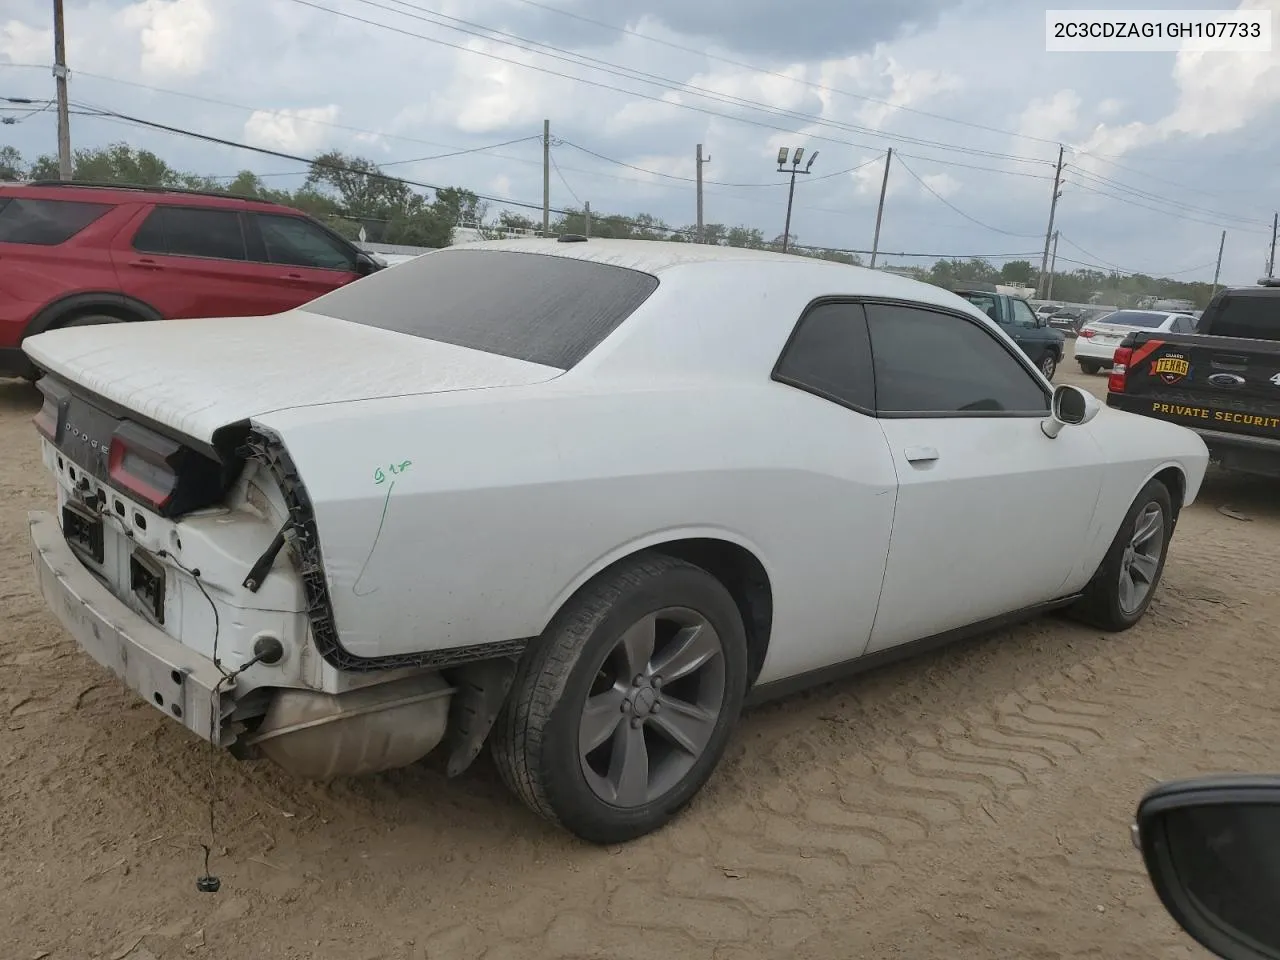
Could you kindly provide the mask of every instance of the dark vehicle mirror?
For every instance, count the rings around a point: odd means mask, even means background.
[[[1151,789],[1140,802],[1132,834],[1157,895],[1174,920],[1201,945],[1226,960],[1280,960],[1280,830],[1280,776],[1231,776],[1169,782]]]
[[[370,255],[364,251],[357,253],[356,260],[356,272],[361,276],[367,276],[381,269],[383,265]]]

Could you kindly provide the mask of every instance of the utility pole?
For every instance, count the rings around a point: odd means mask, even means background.
[[[1215,271],[1211,296],[1216,295],[1225,243],[1226,233],[1224,229],[1221,236],[1220,245]]]
[[[805,151],[805,147],[797,147],[792,155],[789,192],[781,253],[787,253],[789,249],[789,243],[790,227],[796,177],[798,173],[809,174],[818,154],[817,150],[811,155],[804,169],[800,171],[799,166]],[[784,168],[788,158],[789,148],[781,147],[778,154],[778,171],[785,173],[789,172]]]
[[[887,184],[892,156],[892,147],[887,149],[885,165],[876,217],[872,251],[869,265],[871,269],[875,269],[883,212],[887,190]]]
[[[1051,300],[1053,283],[1056,271],[1056,253],[1058,245],[1059,231],[1055,230],[1053,236],[1052,252],[1050,262],[1047,287],[1045,297],[1046,300]]]
[[[1280,229],[1280,213],[1276,213],[1273,217],[1273,234],[1271,242],[1267,273],[1268,279],[1274,276],[1275,259],[1278,227]]]
[[[1064,147],[1060,145],[1059,154],[1056,167],[1049,219],[1041,265],[1039,281],[1037,285],[1038,293],[1044,289],[1048,264],[1050,245],[1054,231],[1054,224],[1057,202],[1061,195],[1061,181],[1064,157]]]
[[[550,124],[549,119],[544,119],[543,152],[543,200],[542,233],[543,238],[549,236],[550,216]]]
[[[589,201],[584,201],[584,235],[590,239],[591,234],[591,210]]]
[[[57,130],[59,169],[60,180],[72,180],[73,168],[70,141],[67,79],[68,73],[66,65],[63,0],[53,0],[54,28],[54,52],[55,62],[53,73],[56,83],[57,111]]]
[[[703,166],[711,160],[710,156],[703,157],[703,144],[698,144],[696,150],[696,242],[700,244],[705,242],[704,238],[703,191]]]

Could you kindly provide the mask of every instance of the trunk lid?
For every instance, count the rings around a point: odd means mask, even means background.
[[[24,340],[23,349],[40,368],[56,377],[179,434],[209,444],[220,427],[287,408],[394,396],[533,384],[559,377],[561,369],[296,310],[274,316],[181,320],[75,327],[50,331]]]

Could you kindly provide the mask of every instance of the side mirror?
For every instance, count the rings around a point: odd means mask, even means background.
[[[356,261],[355,272],[362,276],[367,276],[382,269],[383,265],[371,255],[363,251],[357,254]]]
[[[1051,416],[1041,422],[1041,428],[1045,435],[1051,439],[1056,438],[1064,426],[1086,424],[1099,413],[1100,405],[1097,400],[1091,393],[1069,384],[1062,384],[1054,389],[1051,405]]]
[[[1169,782],[1153,788],[1141,799],[1132,833],[1158,897],[1175,921],[1202,946],[1226,960],[1278,960],[1280,956],[1280,911],[1275,910],[1280,887],[1280,776],[1230,776]]]

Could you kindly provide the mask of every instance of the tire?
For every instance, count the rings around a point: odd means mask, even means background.
[[[603,574],[572,598],[521,658],[507,702],[490,738],[491,751],[505,783],[529,808],[586,841],[601,844],[626,842],[658,829],[688,804],[709,778],[720,759],[741,709],[747,677],[747,644],[740,612],[725,586],[700,567],[662,555],[648,553]],[[677,680],[660,675],[675,648],[684,644],[696,664]],[[656,616],[656,649],[645,659],[644,625]],[[626,762],[640,747],[645,757],[642,781],[636,767]],[[694,750],[678,746],[672,731],[683,731]],[[584,738],[597,744],[582,750]],[[587,710],[588,697],[597,709]]]
[[[1083,373],[1087,375],[1095,375],[1101,370],[1101,364],[1095,361],[1090,361],[1080,360],[1079,365]]]
[[[1144,615],[1161,580],[1174,523],[1173,507],[1169,490],[1159,480],[1151,480],[1141,490],[1128,511],[1103,561],[1079,600],[1069,611],[1075,618],[1109,632],[1121,632],[1135,625]],[[1138,544],[1138,558],[1146,556],[1149,562],[1140,566],[1131,559],[1136,537],[1158,511],[1161,527],[1144,542],[1148,549]],[[1137,588],[1142,586],[1144,565],[1147,569],[1145,591],[1126,602],[1122,583],[1122,571],[1126,571]],[[1158,546],[1158,556],[1153,553]]]
[[[56,329],[125,322],[120,318],[112,315],[92,314],[86,314],[73,317],[67,320],[56,324],[50,329]]]
[[[1038,366],[1040,370],[1047,380],[1052,381],[1057,368],[1058,361],[1056,355],[1051,351],[1046,351],[1042,357]]]

